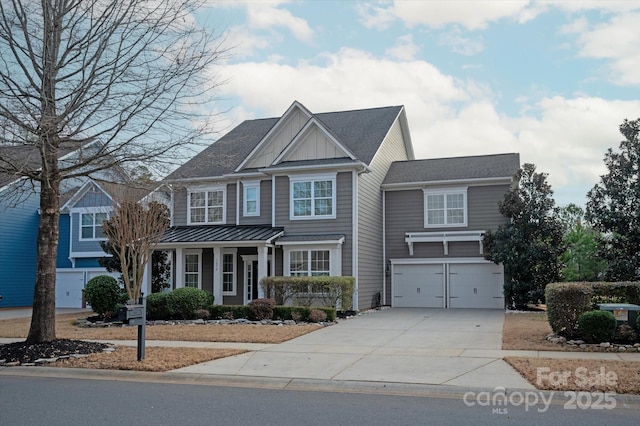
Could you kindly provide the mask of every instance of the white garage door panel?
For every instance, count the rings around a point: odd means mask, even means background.
[[[443,279],[444,277],[442,265],[396,265],[394,269],[393,307],[426,307],[441,308],[444,304],[444,288]]]
[[[63,308],[82,308],[82,290],[84,287],[84,272],[82,271],[64,272],[58,271],[56,278],[56,307]]]
[[[502,269],[499,265],[491,264],[449,264],[449,287],[450,295],[449,306],[452,308],[497,308],[499,309],[504,307],[503,289],[503,276]]]

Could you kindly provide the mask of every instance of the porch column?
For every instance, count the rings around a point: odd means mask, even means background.
[[[213,288],[214,304],[223,305],[223,277],[222,258],[223,248],[219,246],[214,246],[213,251],[214,256],[213,275]]]
[[[185,272],[184,257],[184,253],[183,248],[176,248],[176,261],[175,266],[176,270],[175,279],[175,289],[184,287]]]
[[[266,245],[262,247],[258,247],[258,283],[265,277],[267,277],[268,253],[268,248]],[[264,293],[262,287],[258,284],[258,298],[264,298]],[[272,263],[272,270],[274,266]]]

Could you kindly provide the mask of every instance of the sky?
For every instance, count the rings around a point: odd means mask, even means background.
[[[228,50],[212,70],[220,82],[216,107],[220,113],[218,126],[222,135],[246,119],[281,116],[296,99],[314,113],[396,105],[405,105],[415,156],[419,159],[518,152],[522,163],[535,163],[538,172],[547,173],[558,207],[573,203],[584,206],[588,192],[607,171],[602,158],[609,147],[616,150],[623,138],[618,129],[624,119],[640,119],[640,1],[428,1],[248,1],[208,0],[207,6],[196,15],[198,22],[223,36]]]

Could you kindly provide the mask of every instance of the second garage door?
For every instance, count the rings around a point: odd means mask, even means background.
[[[442,263],[410,264],[395,264],[393,272],[392,293],[393,307],[461,308],[477,308],[502,309],[504,305],[503,288],[504,279],[502,266],[487,262],[452,262],[448,259]]]

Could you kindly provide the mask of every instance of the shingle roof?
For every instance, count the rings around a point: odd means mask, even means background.
[[[160,243],[179,243],[212,242],[266,241],[274,237],[283,232],[283,228],[267,226],[244,226],[222,225],[206,225],[202,226],[178,226],[169,228],[164,234]]]
[[[220,176],[233,172],[252,151],[280,118],[271,118],[245,121],[168,176],[166,180]],[[369,165],[374,156],[401,110],[402,106],[385,107],[337,112],[332,112],[315,114],[314,117],[323,123],[330,133],[353,154],[360,161]]]
[[[166,177],[167,180],[216,176],[232,173],[235,169],[251,152],[276,122],[278,118],[247,120],[242,123]]]
[[[513,176],[520,167],[519,154],[515,153],[502,154],[445,158],[393,162],[384,180],[382,185],[415,182],[428,182],[458,180],[509,177]]]

